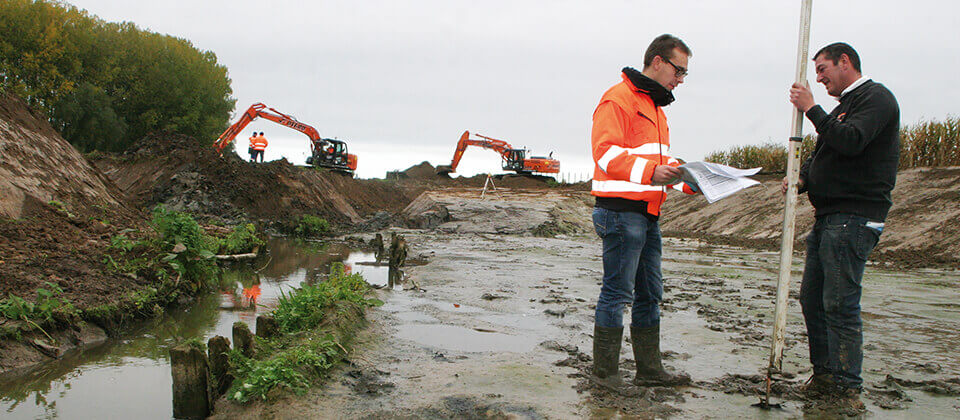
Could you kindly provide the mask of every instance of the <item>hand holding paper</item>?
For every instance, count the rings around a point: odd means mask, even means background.
[[[729,196],[745,188],[759,184],[758,181],[747,178],[759,172],[763,168],[741,169],[719,164],[706,162],[688,162],[678,167],[682,171],[681,180],[703,193],[708,202],[712,203]]]

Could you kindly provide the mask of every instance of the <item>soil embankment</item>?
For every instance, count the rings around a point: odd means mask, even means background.
[[[246,162],[233,153],[218,154],[214,149],[190,137],[167,133],[155,133],[140,141],[134,149],[118,156],[99,156],[95,164],[123,190],[128,200],[137,207],[148,208],[161,204],[172,210],[186,211],[196,215],[232,222],[244,219],[287,220],[303,215],[319,216],[337,224],[354,224],[379,211],[396,212],[403,208],[418,191],[409,192],[391,183],[378,180],[359,180],[335,173],[296,167],[284,159],[260,164]]]
[[[54,290],[51,284],[63,292],[54,298],[70,302],[77,307],[109,304],[143,287],[145,280],[106,270],[103,257],[112,237],[126,229],[139,230],[145,226],[145,219],[128,205],[117,187],[92,166],[39,115],[32,112],[20,98],[2,95],[0,99],[0,187],[0,300],[14,295],[32,302],[36,300],[38,289]],[[57,355],[72,347],[104,338],[103,330],[81,323],[63,331],[50,332],[61,345],[54,346],[47,342],[24,345],[36,338],[47,340],[42,333],[27,328],[22,340],[0,341],[0,371],[45,359],[49,355]],[[22,322],[0,317],[0,325],[6,333],[19,330]]]

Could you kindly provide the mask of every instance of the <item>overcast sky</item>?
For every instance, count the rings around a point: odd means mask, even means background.
[[[622,66],[642,67],[642,55],[652,38],[665,32],[681,37],[693,51],[687,80],[673,92],[678,100],[666,108],[674,155],[694,161],[711,152],[737,145],[785,141],[789,134],[791,109],[786,94],[795,74],[800,0],[712,1],[373,1],[256,1],[170,0],[159,2],[84,0],[71,3],[107,21],[132,21],[142,28],[187,39],[200,49],[213,51],[229,71],[237,107],[234,117],[255,102],[262,102],[317,128],[322,136],[346,139],[351,152],[359,155],[358,177],[383,177],[387,170],[404,169],[425,160],[434,165],[449,164],[457,140],[464,129],[501,139],[541,156],[553,151],[563,172],[583,178],[593,170],[589,147],[592,113],[603,91],[619,81]],[[960,68],[960,4],[952,1],[816,0],[813,6],[810,53],[835,40],[851,43],[861,56],[864,74],[889,87],[899,100],[903,125],[958,114],[960,95],[957,73]],[[266,153],[267,160],[282,156],[301,164],[310,149],[305,135],[260,119],[240,134],[241,151],[250,131],[265,131],[271,144]],[[499,155],[489,150],[467,149],[458,173],[501,172]],[[817,83],[814,98],[829,111],[836,104]],[[813,85],[815,78],[811,66],[808,78]]]

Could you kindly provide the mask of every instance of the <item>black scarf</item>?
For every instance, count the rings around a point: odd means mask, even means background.
[[[639,71],[631,67],[626,67],[621,70],[637,89],[646,93],[650,96],[656,106],[662,107],[671,104],[675,99],[673,94],[660,84],[654,80],[644,75]]]

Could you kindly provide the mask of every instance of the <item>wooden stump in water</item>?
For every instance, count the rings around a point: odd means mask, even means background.
[[[254,345],[254,336],[245,323],[238,321],[233,324],[232,331],[234,348],[240,351],[245,357],[252,357]]]
[[[197,347],[187,344],[182,344],[170,350],[172,378],[173,402],[173,413],[175,418],[206,418],[212,411],[211,399],[209,393],[209,382],[208,365],[206,355]]]
[[[211,388],[213,391],[212,399],[214,400],[225,393],[232,383],[234,378],[229,373],[229,363],[227,354],[230,350],[230,340],[222,336],[214,336],[208,342],[208,356],[211,379]]]
[[[270,315],[259,315],[256,320],[256,328],[257,332],[256,335],[263,338],[270,338],[280,335],[279,326],[275,318]]]
[[[377,233],[374,239],[371,240],[371,244],[375,250],[375,258],[378,263],[385,257],[384,250],[384,244],[382,235],[379,233]]]

